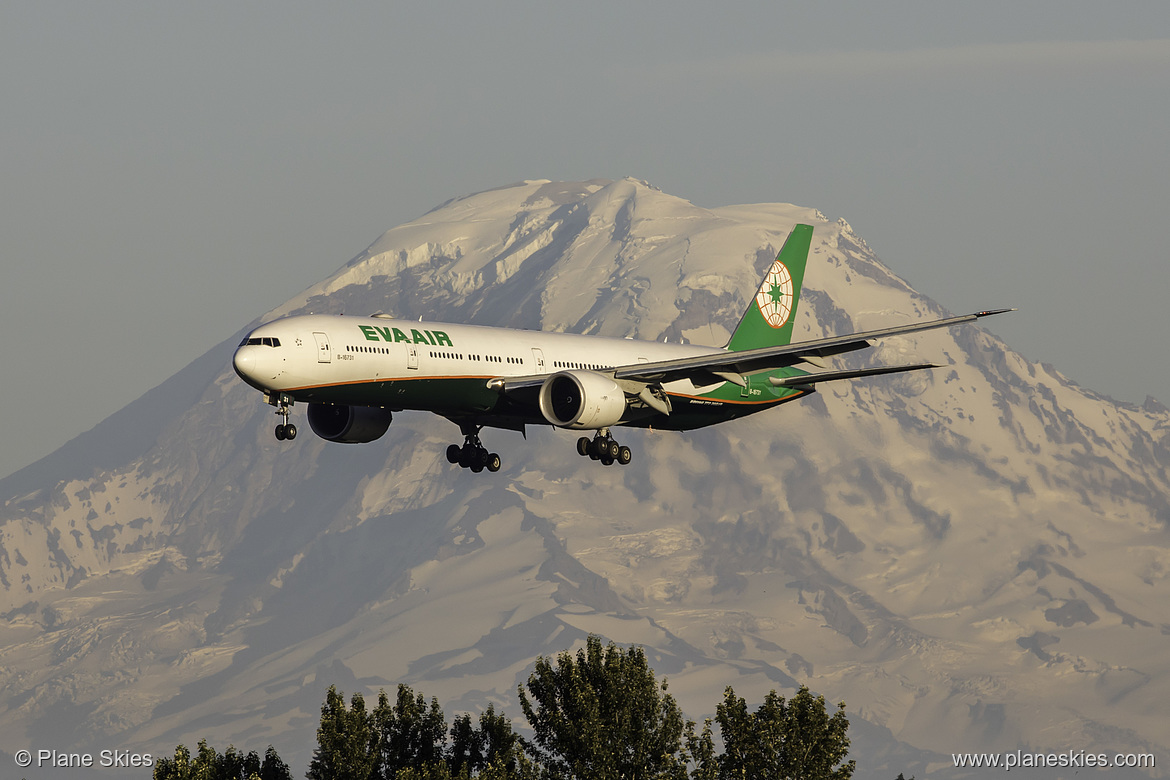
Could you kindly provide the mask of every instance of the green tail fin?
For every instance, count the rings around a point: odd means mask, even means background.
[[[814,227],[797,223],[790,233],[776,260],[768,270],[756,293],[727,344],[727,350],[738,351],[790,343],[806,263]]]

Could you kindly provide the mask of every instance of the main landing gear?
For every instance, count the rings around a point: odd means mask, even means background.
[[[611,437],[608,428],[602,428],[592,440],[586,437],[579,438],[577,444],[577,450],[580,456],[587,456],[594,460],[599,460],[604,465],[608,466],[616,462],[622,465],[626,465],[632,461],[632,452],[628,446],[621,445]]]
[[[478,473],[486,469],[493,474],[501,469],[501,460],[499,455],[495,453],[489,453],[480,441],[478,434],[483,426],[460,425],[461,431],[465,437],[463,447],[453,444],[449,445],[446,451],[446,455],[449,462]]]
[[[291,398],[282,393],[271,403],[277,407],[276,414],[282,416],[284,423],[276,425],[275,432],[275,437],[279,440],[294,440],[297,434],[297,429],[295,425],[288,422],[293,402]]]

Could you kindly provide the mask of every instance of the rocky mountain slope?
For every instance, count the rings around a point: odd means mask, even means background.
[[[0,483],[0,750],[120,748],[168,755],[181,740],[261,750],[271,742],[299,773],[307,764],[326,687],[372,691],[404,682],[441,701],[449,714],[495,705],[518,717],[516,690],[537,656],[576,646],[589,633],[642,646],[691,718],[709,717],[728,683],[754,707],[771,687],[789,694],[800,682],[849,708],[859,777],[971,777],[950,766],[953,751],[1149,752],[1170,763],[1170,414],[1153,400],[1136,409],[1074,386],[1052,367],[1030,363],[978,327],[964,326],[885,341],[854,363],[932,361],[946,366],[932,372],[823,385],[811,398],[756,417],[686,434],[633,431],[621,436],[637,453],[631,466],[606,468],[575,455],[575,434],[548,428],[483,432],[486,444],[505,458],[500,474],[474,474],[448,465],[442,450],[460,439],[456,426],[432,415],[399,413],[385,438],[367,445],[331,445],[306,433],[291,443],[272,438],[273,410],[231,372],[231,341],[53,455]],[[807,339],[945,315],[880,262],[848,225],[805,208],[771,203],[704,210],[637,181],[527,182],[458,199],[388,233],[329,278],[269,314],[391,312],[398,316],[722,345],[793,223],[816,227],[794,339]]]

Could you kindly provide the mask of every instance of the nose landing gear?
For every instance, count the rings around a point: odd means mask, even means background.
[[[277,407],[276,414],[283,418],[283,423],[276,426],[275,431],[275,436],[277,440],[294,440],[297,434],[297,429],[295,425],[288,422],[293,402],[292,398],[285,394],[281,393],[275,397],[269,398],[269,403]]]
[[[499,455],[495,453],[489,453],[480,441],[478,433],[482,426],[460,425],[461,431],[465,437],[463,447],[453,444],[449,445],[446,451],[446,457],[450,463],[457,464],[462,468],[468,468],[475,473],[481,473],[485,468],[490,472],[494,473],[500,470],[502,463]]]
[[[598,460],[604,465],[609,466],[616,462],[622,465],[628,465],[632,459],[632,452],[628,446],[621,445],[615,440],[611,436],[608,428],[601,428],[593,440],[584,437],[578,438],[577,449],[579,455],[589,457],[594,460]]]

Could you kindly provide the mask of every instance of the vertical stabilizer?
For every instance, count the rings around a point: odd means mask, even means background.
[[[790,343],[806,263],[811,244],[813,226],[798,223],[793,228],[774,262],[767,271],[759,287],[727,345],[728,350],[736,351]]]

